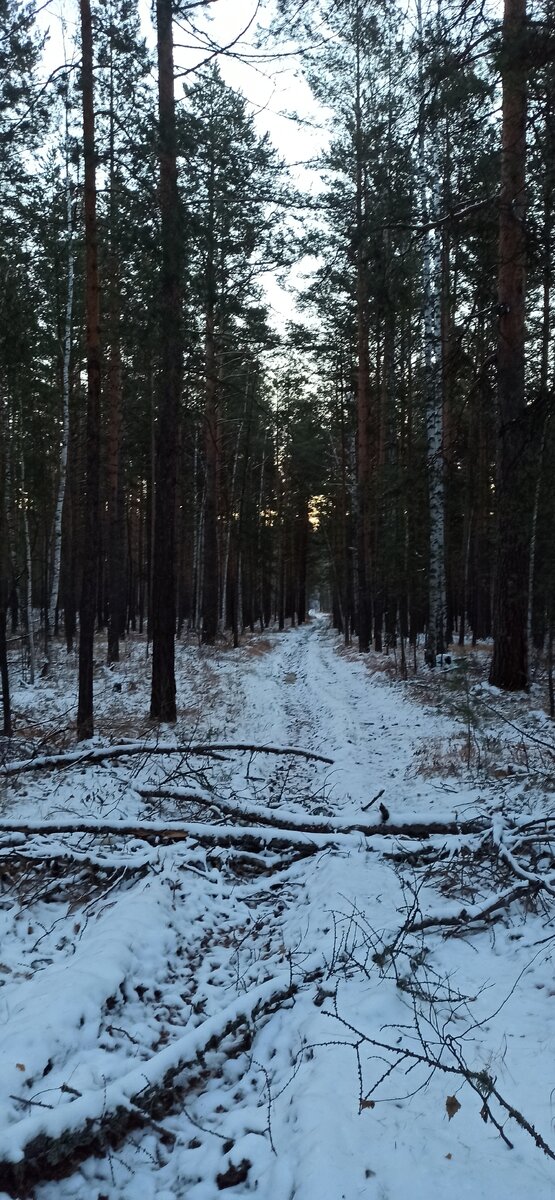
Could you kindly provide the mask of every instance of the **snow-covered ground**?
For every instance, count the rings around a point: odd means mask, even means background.
[[[554,1200],[555,1162],[541,1147],[555,1148],[554,860],[544,821],[552,806],[551,734],[541,713],[527,709],[527,727],[540,747],[491,715],[506,703],[479,684],[402,683],[343,651],[322,617],[299,629],[266,633],[238,651],[178,647],[178,722],[156,749],[4,775],[0,815],[0,1189],[10,1183],[12,1167],[42,1135],[76,1147],[70,1175],[32,1186],[36,1200],[72,1197],[118,1200],[212,1200],[221,1193],[264,1200],[435,1200],[447,1193],[461,1200]],[[144,646],[130,642],[117,669],[97,668],[98,748],[126,741],[152,746]],[[6,761],[69,748],[75,682],[60,653],[59,663],[35,690],[22,685],[14,692],[20,740],[7,750]],[[185,751],[203,744],[302,749],[320,758],[250,750]],[[101,1126],[95,1150],[79,1164],[79,1132]],[[447,830],[410,838],[387,829],[432,823]],[[157,1101],[141,1109],[141,1089]],[[39,831],[13,833],[27,822]]]

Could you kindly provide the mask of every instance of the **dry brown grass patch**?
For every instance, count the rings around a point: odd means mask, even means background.
[[[273,648],[273,644],[269,639],[261,637],[245,643],[242,648],[247,657],[261,657],[269,653]]]
[[[449,738],[439,736],[426,739],[415,752],[415,774],[424,778],[455,776],[460,776],[468,768],[468,742],[466,734],[458,733]]]

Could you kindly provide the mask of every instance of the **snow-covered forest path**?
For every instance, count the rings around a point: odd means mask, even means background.
[[[334,758],[334,769],[318,767],[319,784],[333,802],[334,812],[344,811],[355,817],[382,788],[384,801],[398,817],[421,803],[423,808],[438,807],[438,786],[427,786],[409,770],[421,742],[438,733],[438,718],[404,699],[401,688],[389,685],[385,676],[371,678],[364,661],[339,654],[337,640],[330,636],[326,618],[316,618],[312,623],[276,636],[269,659],[256,660],[245,670],[244,662],[230,665],[226,720],[218,732],[247,740],[306,747]]]
[[[396,1200],[432,1200],[447,1190],[459,1200],[554,1199],[554,1163],[534,1142],[535,1132],[550,1145],[553,1137],[552,927],[548,896],[529,913],[536,886],[507,870],[493,877],[504,842],[498,792],[482,775],[450,777],[422,768],[422,749],[460,739],[461,722],[411,698],[406,686],[346,654],[322,617],[304,627],[254,640],[236,654],[179,647],[179,725],[156,749],[58,768],[26,770],[6,778],[1,820],[0,973],[0,1188],[21,1196],[29,1186],[36,1199],[213,1200],[221,1193],[264,1200]],[[146,699],[133,653],[115,672],[97,672],[104,733],[119,719],[118,740],[139,730]],[[193,742],[301,749],[326,759],[245,750],[187,754]],[[387,828],[433,823],[446,829],[430,836],[388,836]],[[69,696],[49,680],[49,718]],[[6,832],[26,820],[45,827],[29,837]],[[499,895],[507,896],[494,918],[480,916]],[[510,1117],[502,1102],[513,1104],[530,1128]],[[532,819],[540,798],[530,792],[525,815]],[[97,752],[115,737],[97,738]]]

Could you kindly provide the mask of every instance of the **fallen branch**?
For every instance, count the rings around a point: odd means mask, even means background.
[[[535,872],[528,871],[519,863],[511,852],[507,847],[501,846],[498,851],[500,857],[512,870],[518,877],[533,885],[539,890],[545,890],[550,896],[555,896],[555,887],[547,880]]]
[[[360,846],[360,836],[332,833],[325,834],[281,827],[214,825],[197,822],[183,822],[175,826],[160,822],[137,823],[117,822],[112,824],[77,821],[29,823],[18,825],[16,830],[30,836],[50,834],[87,834],[99,837],[129,836],[146,841],[178,842],[190,838],[200,843],[217,844],[222,847],[239,845],[256,851],[270,844],[304,849],[308,853],[342,843],[348,846]]]
[[[495,1085],[495,1081],[487,1072],[470,1069],[457,1055],[451,1041],[449,1048],[456,1058],[457,1066],[446,1063],[438,1056],[433,1055],[428,1048],[423,1052],[414,1051],[405,1045],[385,1043],[363,1032],[339,1014],[336,1007],[334,1012],[322,1009],[323,1015],[336,1019],[357,1038],[357,1042],[353,1044],[358,1053],[359,1046],[365,1043],[382,1052],[390,1054],[395,1057],[388,1074],[407,1060],[428,1067],[448,1075],[453,1075],[466,1080],[486,1104],[493,1095],[506,1115],[513,1120],[531,1137],[535,1144],[550,1159],[555,1160],[555,1152],[527,1118],[508,1101],[504,1098]],[[505,1142],[512,1148],[512,1144],[504,1137]]]
[[[130,1130],[148,1120],[148,1114],[162,1105],[169,1111],[175,1098],[174,1081],[177,1075],[201,1061],[203,1056],[243,1025],[269,1012],[296,993],[300,985],[287,972],[260,985],[196,1027],[119,1079],[107,1084],[104,1088],[74,1098],[50,1112],[30,1115],[0,1131],[0,1188],[12,1196],[20,1196],[39,1182],[61,1177],[73,1171],[78,1163],[93,1153],[104,1155],[106,1144],[119,1144]]]
[[[253,818],[259,823],[255,825],[220,825],[197,822],[182,822],[175,826],[162,821],[135,822],[123,821],[110,823],[76,819],[52,822],[48,821],[15,823],[0,822],[0,834],[49,835],[87,834],[99,837],[120,836],[149,841],[177,842],[189,838],[208,843],[216,842],[223,846],[249,842],[255,849],[268,844],[311,847],[315,850],[332,845],[359,846],[361,837],[368,839],[376,837],[418,839],[427,839],[433,836],[456,836],[487,831],[488,823],[481,819],[463,822],[437,822],[423,823],[360,825],[350,822],[321,821],[317,818],[301,818],[289,813],[283,815],[281,822],[271,809],[261,812],[241,812],[245,818]],[[284,815],[288,824],[283,823]],[[192,799],[199,800],[196,794]]]
[[[396,824],[390,821],[377,824],[363,823],[347,818],[325,818],[290,812],[264,806],[247,807],[235,801],[198,792],[194,793],[164,785],[149,785],[135,789],[142,798],[150,800],[157,798],[184,802],[191,801],[207,807],[215,807],[239,820],[283,829],[288,828],[309,833],[342,834],[359,833],[369,838],[376,835],[425,838],[435,835],[445,836],[469,833],[482,833],[489,828],[489,822],[483,818],[461,822],[427,822],[418,821]]]
[[[423,918],[407,925],[407,932],[412,933],[435,927],[468,927],[468,925],[488,921],[493,914],[507,907],[515,900],[525,896],[535,895],[540,889],[536,882],[530,882],[517,886],[497,896],[483,907],[473,906],[464,907],[455,914],[440,914]]]
[[[233,752],[300,757],[310,761],[317,761],[332,765],[335,760],[311,751],[299,748],[236,743],[192,744],[188,746],[178,746],[161,742],[153,743],[127,743],[41,756],[4,764],[1,770],[6,777],[30,770],[78,766],[85,763],[92,763],[136,754],[151,755],[178,755],[183,758],[191,757],[208,757],[224,752]]]

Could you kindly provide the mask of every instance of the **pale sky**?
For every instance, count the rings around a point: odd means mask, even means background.
[[[313,194],[319,190],[316,172],[303,168],[302,164],[313,159],[326,143],[326,135],[322,128],[323,112],[315,103],[307,84],[301,78],[296,59],[291,57],[281,61],[264,62],[243,60],[224,54],[217,56],[221,71],[227,83],[246,97],[260,134],[268,132],[272,142],[291,170],[296,183]],[[79,38],[78,21],[78,0],[49,0],[39,15],[39,24],[50,32],[46,54],[46,65],[49,72],[72,56],[72,44]],[[201,12],[197,18],[212,40],[226,47],[245,31],[257,9],[257,0],[215,0],[206,17]],[[292,314],[294,305],[292,297],[271,278],[265,281],[266,296],[279,329]],[[209,52],[200,45],[196,51],[182,49],[179,44],[188,40],[183,30],[176,24],[174,33],[176,70],[192,68],[203,62]],[[233,49],[233,53],[253,53],[255,32],[260,18],[267,19],[271,0],[268,1],[241,42]],[[147,41],[154,43],[150,0],[139,0],[139,9]],[[302,279],[310,264],[305,259],[290,275],[291,285],[302,288]],[[306,124],[291,119],[291,113],[299,113]],[[179,101],[182,80],[177,79],[176,94]],[[187,83],[195,76],[189,74]]]

